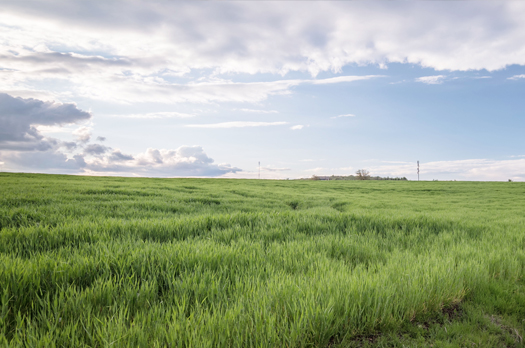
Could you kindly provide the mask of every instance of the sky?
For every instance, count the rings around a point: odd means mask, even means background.
[[[420,162],[420,180],[525,181],[525,1],[126,1],[48,0],[44,1],[0,0],[0,171],[154,177],[202,177],[292,179],[323,175],[352,175],[359,169],[367,169],[373,176],[417,178],[416,162]]]

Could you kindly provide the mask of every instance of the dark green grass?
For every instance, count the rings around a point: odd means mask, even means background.
[[[0,173],[0,346],[68,346],[277,347],[378,346],[393,347],[520,346],[525,327],[525,287],[523,278],[525,261],[525,185],[520,183],[494,183],[374,181],[261,181],[253,180],[112,178]]]

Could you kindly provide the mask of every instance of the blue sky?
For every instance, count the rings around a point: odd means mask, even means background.
[[[328,1],[253,2],[227,1],[115,1],[104,3],[78,0],[73,2],[55,1],[40,2],[2,1],[0,24],[0,171],[136,176],[176,177],[180,176],[254,178],[258,176],[257,163],[261,161],[261,177],[271,179],[309,177],[313,175],[349,175],[366,168],[373,175],[417,178],[415,162],[420,160],[423,180],[525,180],[525,151],[523,135],[525,128],[525,3],[514,1],[483,2],[461,1],[403,2],[381,1],[354,2]]]

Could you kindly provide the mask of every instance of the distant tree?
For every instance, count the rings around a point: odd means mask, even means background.
[[[320,180],[320,178],[318,176],[314,175],[312,175],[311,180]]]
[[[356,171],[356,175],[358,180],[366,180],[370,179],[370,175],[369,171],[368,171],[364,169],[359,169],[361,170]]]

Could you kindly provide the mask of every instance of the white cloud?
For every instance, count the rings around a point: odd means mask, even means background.
[[[441,75],[437,75],[433,76],[427,76],[416,78],[415,81],[420,82],[427,84],[439,84],[443,83],[443,82],[446,77],[447,76]]]
[[[234,82],[230,80],[216,80],[209,82],[193,82],[185,84],[175,83],[169,83],[148,78],[132,78],[121,76],[106,76],[99,79],[92,77],[80,80],[72,89],[75,94],[92,99],[123,103],[144,102],[157,102],[170,104],[187,102],[192,103],[227,102],[248,103],[256,103],[265,100],[270,96],[277,95],[287,95],[292,93],[291,88],[304,84],[324,84],[346,82],[369,79],[375,76],[344,76],[347,80],[336,80],[330,79],[320,80],[300,79],[290,80],[279,80],[267,82]],[[191,114],[175,113],[154,113],[142,115],[133,115],[130,117],[141,118],[182,117],[189,117]]]
[[[160,82],[155,80],[141,79],[132,80],[124,77],[119,77],[114,79],[106,79],[79,86],[78,93],[94,99],[125,103],[136,102],[157,102],[170,104],[177,103],[199,103],[222,102],[254,103],[262,101],[273,95],[285,95],[291,93],[290,88],[304,82],[300,80],[280,80],[269,82],[257,82],[239,83],[226,80],[183,84]],[[91,87],[96,85],[101,87],[95,90]]]
[[[339,116],[330,117],[333,119],[347,117],[354,117],[357,115],[351,114],[343,114],[341,115],[337,115]]]
[[[192,72],[235,73],[255,74],[259,73],[284,74],[293,71],[309,72],[313,77],[324,71],[339,73],[348,64],[385,66],[389,63],[417,64],[438,70],[497,70],[513,64],[525,65],[525,4],[520,2],[384,2],[371,4],[367,2],[303,2],[299,12],[294,2],[212,2],[205,5],[189,1],[160,3],[157,7],[145,1],[114,1],[107,3],[76,1],[64,6],[62,2],[52,1],[37,3],[20,0],[3,3],[0,19],[2,25],[2,45],[0,49],[0,79],[4,90],[20,93],[36,93],[44,80],[50,87],[47,93],[65,93],[92,98],[125,102],[142,101],[183,102],[260,101],[273,94],[286,93],[291,86],[232,84],[207,85],[198,83],[190,76]],[[310,81],[316,85],[356,80],[352,76]],[[172,82],[183,76],[191,83]]]
[[[521,74],[519,75],[515,75],[507,79],[512,80],[516,80],[523,79],[525,78],[525,74]]]
[[[373,78],[373,76],[342,76],[334,78],[317,80],[282,80],[266,82],[236,82],[208,77],[204,82],[190,77],[183,83],[173,81],[170,77],[181,74],[175,72],[214,68],[217,72],[224,69],[217,57],[204,64],[197,63],[208,54],[201,52],[193,60],[180,57],[181,52],[196,55],[194,42],[186,42],[187,47],[181,47],[181,43],[165,33],[153,36],[148,33],[134,30],[128,31],[118,28],[112,28],[118,32],[118,40],[112,40],[108,32],[100,29],[98,19],[88,31],[85,26],[70,25],[66,34],[57,22],[41,17],[29,19],[22,15],[0,14],[0,24],[4,23],[6,29],[4,46],[0,46],[0,64],[7,68],[0,71],[0,81],[6,90],[15,95],[31,95],[43,92],[36,90],[45,81],[48,94],[55,95],[81,96],[85,98],[123,103],[144,102],[180,103],[239,102],[257,103],[273,95],[289,94],[291,87],[306,83],[321,84],[348,82]],[[191,115],[158,113],[130,116],[141,118],[187,117]],[[252,67],[246,71],[234,69],[235,72],[255,73],[260,69]],[[231,62],[233,66],[242,66],[244,61]],[[54,51],[49,47],[61,47],[61,51]],[[167,21],[173,25],[175,21],[170,17]],[[185,28],[173,28],[169,30],[185,30]],[[178,6],[178,10],[189,6]],[[89,4],[94,10],[97,5]],[[122,8],[114,8],[121,13]],[[48,13],[53,17],[57,13]],[[133,8],[127,3],[126,8]]]
[[[214,160],[207,156],[207,155],[200,146],[182,146],[174,150],[158,149],[148,148],[144,153],[140,153],[134,156],[126,155],[122,155],[119,151],[115,151],[109,156],[91,161],[87,161],[86,170],[92,172],[131,173],[142,176],[161,176],[165,177],[186,176],[220,176],[227,173],[234,173],[241,170],[226,164],[213,164]]]
[[[306,126],[304,125],[296,125],[289,128],[292,130],[300,130],[304,128]]]
[[[239,121],[235,121],[233,122],[228,122],[209,124],[196,124],[186,125],[186,127],[197,128],[237,128],[252,127],[256,127],[275,126],[288,124],[288,122],[261,122]]]
[[[273,72],[282,73],[292,70],[307,70],[314,74],[320,71],[330,70],[337,71],[348,63],[384,65],[389,62],[404,62],[420,64],[441,70],[498,69],[511,64],[523,64],[522,49],[523,25],[521,20],[525,7],[518,2],[463,2],[383,3],[372,7],[367,3],[341,2],[303,3],[299,12],[294,3],[229,3],[219,2],[203,6],[189,2],[166,3],[155,8],[140,0],[132,4],[115,1],[103,6],[93,2],[88,6],[80,1],[62,8],[53,2],[28,6],[23,0],[3,5],[5,11],[22,18],[5,16],[14,28],[7,28],[9,36],[26,36],[30,44],[47,35],[59,43],[66,42],[68,46],[87,47],[93,51],[102,48],[113,51],[114,59],[95,60],[89,64],[122,64],[137,65],[143,69],[151,68],[160,61],[169,66],[168,72],[177,76],[189,68],[204,68],[217,67],[220,71],[243,72]],[[33,22],[28,33],[15,29],[29,21]],[[137,56],[145,56],[144,61],[138,61]],[[111,13],[120,13],[117,18]],[[69,31],[61,30],[66,25]]]

